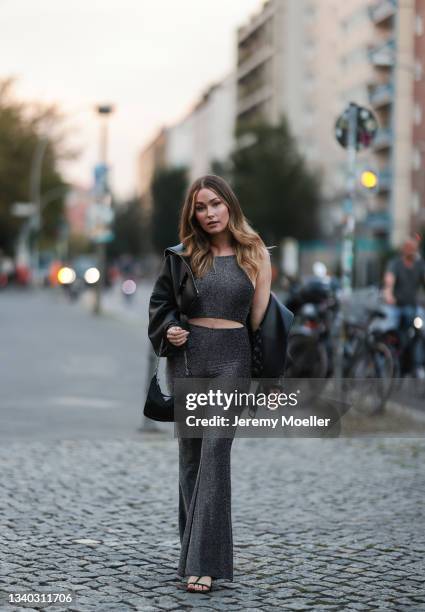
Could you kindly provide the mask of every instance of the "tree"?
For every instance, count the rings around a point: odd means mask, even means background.
[[[162,169],[158,170],[154,177],[152,186],[153,208],[151,223],[152,242],[155,250],[160,253],[168,246],[178,242],[178,234],[179,214],[187,186],[186,169],[182,167],[174,167],[176,168]]]
[[[30,181],[32,164],[37,147],[45,134],[49,134],[43,159],[40,190],[41,194],[57,192],[57,197],[50,200],[43,211],[42,237],[47,245],[55,241],[59,221],[63,213],[63,201],[66,185],[58,169],[59,160],[68,158],[75,155],[64,147],[64,133],[60,132],[62,117],[58,109],[51,105],[37,105],[19,101],[13,96],[13,79],[0,80],[0,245],[9,255],[13,255],[15,241],[24,220],[11,215],[11,207],[14,202],[30,202]]]
[[[143,223],[141,207],[139,198],[134,197],[118,206],[115,206],[115,218],[112,228],[114,235],[114,240],[107,244],[107,251],[108,257],[113,258],[123,254],[130,254],[138,258],[144,251],[143,237],[145,229]]]
[[[318,213],[320,202],[320,177],[308,168],[302,155],[298,152],[295,141],[290,133],[286,119],[282,117],[280,123],[276,126],[264,123],[259,123],[246,127],[238,127],[236,133],[238,145],[224,165],[214,164],[214,171],[225,176],[231,183],[241,203],[245,215],[267,243],[276,244],[284,237],[288,236],[298,239],[309,239],[317,236],[319,229]]]

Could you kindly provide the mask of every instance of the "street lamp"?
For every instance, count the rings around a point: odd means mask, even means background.
[[[108,131],[108,118],[115,108],[109,104],[96,105],[96,110],[100,118],[100,128],[99,167],[103,169],[100,184],[95,186],[96,196],[96,202],[95,206],[102,209],[107,212],[110,205],[110,191],[107,176]],[[95,236],[98,267],[100,275],[99,281],[95,284],[95,291],[94,314],[97,315],[101,314],[101,293],[105,283],[106,269],[106,258],[105,237],[101,235]]]
[[[31,230],[35,230],[35,235],[32,253],[32,268],[37,272],[39,265],[40,256],[39,251],[39,237],[42,226],[42,211],[46,203],[46,195],[42,196],[41,191],[42,173],[44,160],[51,138],[49,131],[38,139],[31,161],[29,194],[30,202],[35,206],[24,232],[26,241]],[[87,105],[72,109],[72,117],[87,111]]]
[[[39,266],[39,235],[42,223],[41,210],[41,180],[44,157],[49,144],[49,137],[44,134],[38,141],[32,158],[30,180],[30,201],[35,205],[34,213],[31,219],[31,226],[35,231],[35,236],[33,248],[33,258],[32,267],[35,273],[37,273]]]

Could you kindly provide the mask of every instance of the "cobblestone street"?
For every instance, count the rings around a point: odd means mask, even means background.
[[[157,433],[140,432],[142,396],[147,365],[146,316],[146,291],[135,304],[134,317],[127,320],[107,315],[96,319],[81,306],[67,304],[61,294],[2,295],[3,340],[0,352],[5,368],[0,369],[3,427],[0,431],[0,548],[0,611],[43,609],[39,604],[9,604],[11,593],[73,593],[73,602],[47,606],[53,611],[107,612],[177,610],[289,610],[423,611],[425,607],[425,506],[425,439],[417,437],[367,437],[324,439],[235,438],[232,451],[232,502],[234,553],[234,582],[216,580],[210,595],[187,593],[177,570],[180,543],[178,537],[178,447],[170,425],[163,425]]]
[[[235,439],[232,454],[232,487],[235,559],[234,583],[218,579],[210,595],[187,594],[176,572],[178,557],[176,440],[163,433],[140,436],[140,440],[13,442],[3,444],[0,450],[2,500],[1,504],[2,540],[1,588],[4,594],[1,611],[22,609],[6,604],[7,593],[24,590],[33,593],[74,591],[74,603],[48,607],[52,610],[106,611],[207,609],[214,610],[423,610],[425,605],[424,562],[425,543],[423,502],[425,441],[413,439],[375,439],[295,440]]]

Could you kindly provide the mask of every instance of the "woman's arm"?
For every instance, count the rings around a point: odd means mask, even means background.
[[[264,248],[259,271],[257,275],[255,290],[252,303],[250,321],[252,331],[256,331],[260,325],[266,311],[270,299],[271,281],[272,272],[271,267],[270,255],[268,250]]]
[[[148,335],[157,356],[166,356],[173,352],[173,346],[168,340],[166,336],[167,329],[171,326],[180,324],[180,314],[177,305],[175,301],[169,265],[169,256],[167,256],[163,262],[157,279],[152,292],[149,304],[149,316]]]

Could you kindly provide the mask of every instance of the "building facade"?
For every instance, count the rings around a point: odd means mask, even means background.
[[[69,234],[89,237],[89,231],[87,223],[87,217],[91,206],[93,202],[93,193],[92,189],[84,186],[74,185],[67,193],[65,197],[65,203],[66,219],[69,229]]]
[[[355,204],[358,233],[363,241],[365,261],[376,256],[382,245],[398,246],[410,231],[420,231],[425,225],[425,85],[423,76],[425,57],[425,0],[267,0],[259,5],[259,10],[236,32],[237,62],[234,72],[208,90],[180,122],[163,130],[156,140],[143,151],[139,161],[140,192],[144,193],[152,178],[154,168],[159,165],[188,167],[188,180],[210,171],[213,160],[225,160],[233,148],[235,127],[262,119],[274,124],[284,115],[300,150],[310,167],[322,174],[323,226],[329,237],[340,237],[347,178],[347,153],[335,140],[335,121],[351,101],[370,108],[378,119],[379,129],[372,147],[357,155],[357,176],[365,169],[376,170],[379,186],[370,192],[358,185]],[[364,283],[372,274],[364,272],[359,275]]]
[[[153,203],[151,189],[153,179],[156,170],[167,167],[183,167],[187,169],[187,179],[189,183],[202,175],[212,171],[214,161],[224,162],[234,148],[234,134],[236,97],[235,74],[231,73],[220,82],[210,87],[182,119],[171,126],[162,129],[148,145],[141,151],[138,161],[138,191],[145,220],[148,222],[152,212]]]
[[[181,121],[167,129],[166,138],[166,161],[168,166],[184,166],[188,168],[188,180],[193,181],[199,176],[210,172],[214,161],[224,161],[232,151],[234,144],[236,89],[235,74],[231,73],[220,82],[209,88],[185,117]]]
[[[414,35],[415,77],[413,88],[414,103],[413,114],[413,140],[412,201],[411,232],[417,232],[425,234],[425,0],[416,0],[415,9]]]

